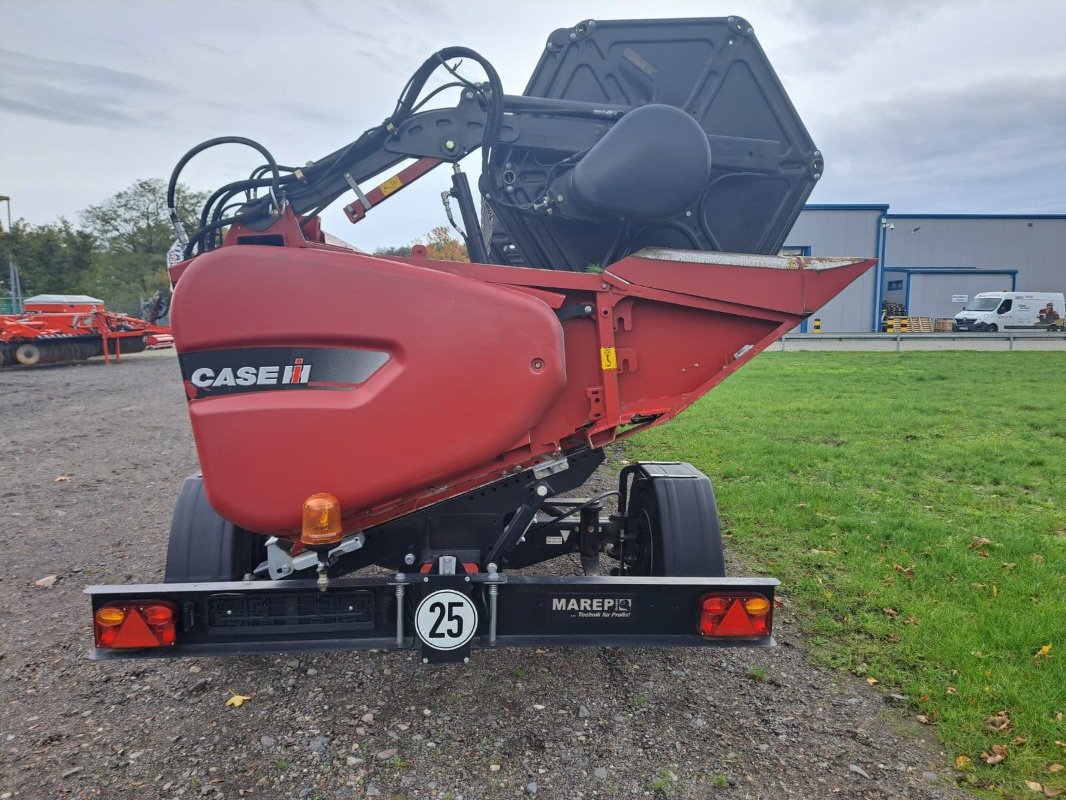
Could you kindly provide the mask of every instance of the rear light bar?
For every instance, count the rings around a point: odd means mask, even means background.
[[[771,635],[773,603],[762,595],[755,594],[733,595],[708,594],[703,596],[700,601],[699,633],[705,637],[762,637]]]
[[[94,615],[94,629],[96,646],[105,649],[132,649],[166,647],[176,643],[176,605],[168,601],[143,601],[134,603],[113,602],[99,608]]]

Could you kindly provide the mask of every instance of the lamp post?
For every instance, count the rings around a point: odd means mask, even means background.
[[[7,247],[7,256],[9,271],[9,286],[11,298],[12,312],[18,314],[21,310],[21,290],[20,281],[11,246]],[[12,233],[11,210],[11,200],[9,196],[0,195],[0,202],[5,202],[7,206],[7,233],[9,237]]]

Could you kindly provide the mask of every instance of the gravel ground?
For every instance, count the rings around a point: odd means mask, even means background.
[[[0,564],[0,798],[405,798],[770,798],[960,798],[936,739],[864,683],[810,665],[786,606],[776,618],[780,646],[770,651],[567,650],[475,652],[470,667],[424,667],[413,652],[98,663],[86,659],[91,637],[84,585],[105,582],[146,582],[161,579],[169,518],[180,480],[197,468],[175,361],[171,353],[148,353],[108,368],[99,363],[0,370],[0,440],[5,470],[0,505],[5,555]],[[251,696],[240,708],[225,705],[233,693]],[[36,579],[58,575],[52,588],[37,588]]]

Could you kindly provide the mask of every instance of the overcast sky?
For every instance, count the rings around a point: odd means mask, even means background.
[[[67,217],[144,177],[167,178],[175,161],[193,144],[221,134],[245,135],[263,142],[281,163],[301,163],[331,152],[386,116],[409,75],[428,55],[443,46],[459,44],[477,49],[497,67],[507,91],[521,93],[550,31],[585,19],[730,15],[747,17],[824,157],[827,169],[811,203],[890,203],[894,212],[1066,213],[1066,1],[995,2],[802,0],[771,2],[608,2],[601,0],[442,3],[425,0],[181,0],[62,2],[58,0],[0,0],[0,195],[11,195],[13,215],[39,224]],[[438,193],[450,182],[446,170],[438,170],[352,228],[336,205],[324,215],[327,229],[364,248],[404,243],[443,221]],[[183,177],[195,188],[209,189],[245,175],[257,162],[250,151],[227,147],[194,161]]]

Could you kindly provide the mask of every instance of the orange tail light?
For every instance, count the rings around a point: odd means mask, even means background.
[[[705,595],[700,602],[700,611],[699,632],[706,637],[753,637],[770,635],[772,623],[772,603],[761,595]]]
[[[137,603],[113,603],[98,609],[94,617],[94,629],[96,644],[99,648],[116,649],[131,649],[163,647],[173,645],[176,640],[176,605],[161,601],[148,601]]]

